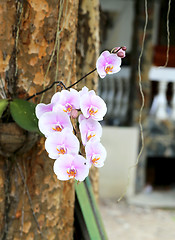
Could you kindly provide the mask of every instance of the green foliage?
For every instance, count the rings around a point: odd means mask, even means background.
[[[8,100],[6,99],[0,99],[0,119],[2,115],[6,108],[7,108],[8,104]]]
[[[36,105],[33,103],[20,99],[14,99],[14,100],[10,102],[10,112],[13,119],[20,127],[28,131],[41,133],[40,132],[38,128],[38,120],[35,114],[35,109]]]
[[[99,210],[94,196],[92,186],[88,176],[85,181],[78,184],[75,181],[75,188],[76,194],[80,207],[87,230],[89,237],[84,239],[97,240],[105,240],[109,239],[107,238],[105,230],[103,224]],[[83,232],[86,232],[84,229]],[[78,220],[82,221],[81,219]],[[81,216],[78,217],[81,218]]]

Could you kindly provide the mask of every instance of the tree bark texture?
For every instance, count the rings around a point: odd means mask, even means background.
[[[6,97],[12,99],[16,97],[25,99],[29,96],[41,90],[46,86],[56,80],[62,80],[67,86],[76,81],[76,51],[77,29],[78,10],[79,0],[26,0],[22,1],[2,0],[0,3],[0,20],[1,24],[0,33],[0,74],[6,93]],[[62,239],[66,240],[73,239],[74,185],[72,181],[66,182],[59,182],[53,172],[53,161],[48,157],[44,149],[44,138],[40,138],[28,152],[18,154],[19,152],[8,157],[0,156],[0,239],[14,240],[23,239],[27,240],[38,239]],[[28,135],[26,131],[21,132],[17,125],[16,130],[8,132],[8,125],[5,125],[6,135],[10,137],[13,146],[13,135],[20,137],[21,134]],[[44,103],[48,103],[55,90],[51,89],[43,98]],[[40,96],[33,99],[35,103],[39,102]]]
[[[90,1],[84,0],[80,0],[79,7],[78,29],[77,36],[78,34],[77,43],[77,80],[92,70],[96,67],[96,61],[99,55],[99,0]],[[78,85],[78,89],[81,89],[85,85],[90,89],[94,89],[96,92],[97,88],[98,78],[97,72],[90,75]],[[98,169],[92,166],[90,173],[90,177],[95,195],[98,200],[98,180],[99,174]]]

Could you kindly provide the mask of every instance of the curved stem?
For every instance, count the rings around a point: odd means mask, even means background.
[[[67,89],[63,82],[61,81],[56,81],[54,82],[48,87],[41,91],[34,94],[26,99],[27,101],[38,95],[39,95],[47,91],[52,88],[55,84],[59,84],[57,85],[61,86],[61,88],[65,87],[63,88]]]
[[[67,87],[64,85],[62,81],[57,81],[53,82],[50,86],[41,91],[34,94],[26,99],[27,101],[38,95],[39,95],[47,91],[52,88],[55,84],[57,84],[63,88],[63,86],[66,90],[69,89],[77,84],[89,75],[97,70],[97,68],[94,69],[85,75],[84,76],[74,83]],[[111,53],[115,53],[115,54],[121,49],[123,48],[121,46],[120,48],[116,50],[116,48],[113,48],[111,51]]]
[[[66,88],[68,89],[72,87],[81,81],[89,75],[95,71],[96,71],[96,68],[94,69],[85,75],[77,81],[68,87]]]
[[[53,82],[50,86],[41,91],[34,94],[26,99],[27,101],[38,95],[39,95],[49,90],[50,89],[56,84],[60,85],[60,86],[65,88],[66,90],[72,87],[81,81],[86,77],[95,71],[96,71],[96,68],[94,69],[85,75],[77,81],[69,86],[67,88],[62,81],[57,81]]]

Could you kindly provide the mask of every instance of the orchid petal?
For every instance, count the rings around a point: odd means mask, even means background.
[[[96,65],[97,71],[101,78],[103,78],[107,75],[105,74],[110,74],[117,73],[119,70],[120,72],[121,58],[117,56],[117,54],[110,53],[109,51],[104,51],[99,57],[97,60]]]
[[[57,111],[59,112],[47,112],[43,114],[39,120],[39,128],[42,133],[47,137],[52,133],[56,131],[62,131],[62,129],[66,128],[70,128],[73,132],[73,129],[69,116],[65,113],[61,111]]]
[[[54,103],[53,111],[58,111],[56,110],[61,109],[65,112],[70,116],[73,109],[79,109],[80,97],[79,92],[74,89],[71,88],[70,91],[66,90],[62,90],[60,94],[57,99],[59,100],[55,103],[55,99],[53,99]]]
[[[88,159],[90,162],[90,164],[92,164],[96,167],[98,168],[103,166],[107,155],[106,151],[103,145],[98,141],[89,141],[86,146],[85,149],[87,161]]]
[[[79,150],[79,141],[78,139],[69,128],[65,128],[60,132],[55,132],[48,136],[48,137],[45,142],[45,148],[48,153],[49,153],[49,157],[53,159],[57,159],[59,157],[63,154],[78,154]],[[61,147],[62,151],[59,151],[58,146]]]
[[[99,122],[96,121],[90,118],[91,119],[86,119],[82,120],[79,127],[80,129],[81,137],[83,145],[87,145],[85,144],[91,139],[92,141],[92,138],[96,138],[100,139],[102,135],[102,128]]]
[[[100,96],[94,95],[84,94],[81,98],[80,104],[81,110],[85,118],[89,118],[90,117],[95,120],[98,121],[104,120],[103,119],[103,118],[107,111],[107,108],[105,103],[102,98],[98,97]]]
[[[52,103],[48,104],[41,103],[37,105],[35,111],[36,115],[38,119],[46,112],[51,112],[53,108],[53,104]]]
[[[80,155],[77,155],[73,156],[69,154],[65,155],[64,155],[57,159],[54,164],[54,171],[57,176],[58,179],[61,180],[69,180],[70,178],[74,178],[79,181],[82,181],[88,176],[89,172],[89,164],[85,158]],[[69,175],[70,171],[70,169],[74,169],[75,171],[75,175]]]

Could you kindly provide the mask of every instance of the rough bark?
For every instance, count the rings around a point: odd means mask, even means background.
[[[56,66],[58,62],[58,79],[68,85],[76,80],[76,52],[75,52],[77,32],[78,0],[70,1],[41,0],[7,1],[5,0],[0,2],[0,18],[1,22],[0,37],[0,74],[5,87],[8,98],[18,97],[23,99],[41,90],[46,86],[55,80]],[[0,233],[1,239],[15,240],[20,239],[30,240],[31,239],[73,239],[73,221],[74,199],[74,191],[73,182],[59,182],[53,172],[53,161],[47,157],[44,147],[44,138],[40,138],[32,149],[28,152],[19,155],[17,154],[7,157],[0,156]],[[58,45],[57,50],[59,54],[58,60],[55,53],[48,75],[45,77],[55,42],[56,36],[57,24],[62,6],[63,10],[60,18],[59,27],[60,33],[58,39]],[[54,89],[45,94],[44,102],[48,102],[54,90]],[[33,101],[38,102],[39,98],[36,97]]]
[[[78,29],[77,52],[77,77],[78,79],[85,75],[96,67],[96,61],[99,55],[99,0],[92,1],[84,0],[80,0],[79,7]],[[78,89],[80,89],[85,85],[90,89],[97,90],[98,76],[96,72],[90,75],[78,85]],[[97,200],[98,198],[98,179],[99,173],[96,167],[92,167],[90,172],[90,176],[94,191]]]

